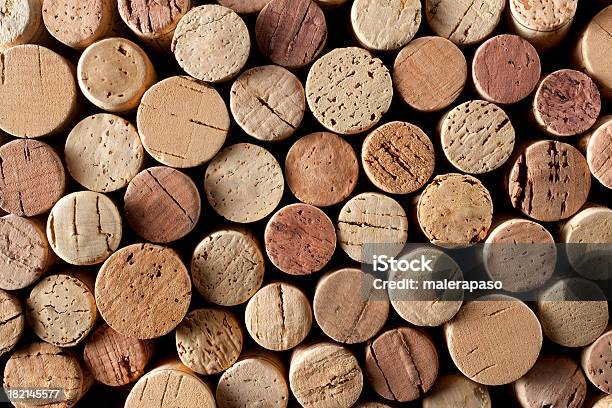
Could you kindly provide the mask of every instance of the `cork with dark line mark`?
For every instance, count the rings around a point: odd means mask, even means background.
[[[612,360],[612,331],[608,329],[590,345],[582,350],[581,357],[581,365],[590,383],[602,391],[609,394],[612,390],[612,367],[609,365]]]
[[[13,349],[23,334],[25,326],[25,322],[23,308],[18,297],[10,293],[0,289],[0,356],[2,356]]]
[[[579,145],[581,149],[586,155],[588,165],[594,177],[603,185],[609,189],[612,189],[612,116],[606,116],[599,122],[595,124],[593,132],[586,135],[581,140]]]

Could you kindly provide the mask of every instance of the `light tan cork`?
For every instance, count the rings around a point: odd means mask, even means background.
[[[605,332],[590,345],[582,349],[581,356],[581,364],[584,372],[589,381],[600,390],[609,394],[612,390],[611,379],[612,381],[612,368],[609,363],[612,353],[610,346],[612,339],[612,332],[609,325]],[[602,404],[602,408],[610,406]]]
[[[578,7],[578,0],[509,0],[510,18],[510,29],[519,35],[527,39],[540,51],[544,51],[559,44],[564,39],[570,28]]]
[[[487,387],[476,383],[465,377],[459,374],[449,374],[439,377],[433,387],[424,397],[422,403],[422,408],[443,408],[452,407],[475,408],[492,408],[492,402]]]
[[[587,403],[585,403],[584,408],[612,408],[612,395],[601,395],[591,399],[593,400],[591,401],[587,401]]]
[[[356,405],[355,404],[355,408],[391,408],[391,406],[381,402],[363,402],[365,403],[360,403]]]
[[[266,5],[271,1],[269,0],[217,0],[219,4],[226,7],[231,9],[237,13],[242,14],[253,14],[259,12]]]
[[[601,118],[594,126],[591,131],[581,138],[579,143],[579,147],[586,156],[589,167],[592,174],[601,184],[609,189],[612,189],[612,116],[607,115]]]
[[[0,52],[14,46],[30,43],[35,43],[43,39],[45,30],[41,14],[42,0],[1,0],[0,5]]]
[[[22,304],[18,297],[10,293],[0,289],[0,356],[2,356],[13,349],[23,334],[25,326],[25,322]]]
[[[580,36],[574,53],[575,57],[575,62],[579,69],[585,72],[600,85],[602,96],[608,99],[612,98],[612,66],[609,62],[612,55],[612,49],[609,45],[610,37],[610,32],[612,32],[612,6],[608,6],[597,14],[588,24]]]

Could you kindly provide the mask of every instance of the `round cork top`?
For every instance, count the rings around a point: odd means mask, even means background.
[[[225,142],[230,124],[230,117],[224,101],[215,89],[192,78],[181,76],[176,76],[165,79],[156,84],[146,92],[138,109],[137,123],[142,142],[148,153],[156,160],[168,166],[181,168],[194,167],[204,164],[215,156]]]
[[[510,200],[514,208],[521,210],[524,214],[539,221],[556,221],[570,217],[578,211],[586,201],[591,187],[591,177],[587,162],[583,155],[571,145],[555,141],[538,141],[527,146],[513,163],[508,178],[508,184]]]
[[[590,408],[608,408],[612,407],[612,395],[602,395],[604,396],[599,396],[593,399],[592,404],[593,405],[585,405],[585,408],[588,406]]]
[[[389,51],[396,50],[406,45],[415,35],[421,23],[421,0],[409,0],[405,1],[397,0],[355,0],[352,5],[351,12],[351,22],[353,30],[357,39],[362,46],[373,51]]]
[[[291,275],[308,275],[319,271],[332,259],[336,246],[336,234],[334,225],[327,215],[321,210],[313,206],[299,203],[287,206],[276,212],[269,221],[265,230],[265,243],[266,251],[271,262],[280,270]]]
[[[607,188],[612,189],[612,120],[608,120],[596,129],[591,136],[588,141],[586,152],[587,161],[592,174],[597,180]]]
[[[298,287],[285,283],[273,283],[267,285],[258,291],[248,303],[245,312],[245,325],[250,335],[257,344],[269,350],[280,351],[288,350],[300,344],[307,337],[312,325],[312,311],[309,300]]]
[[[190,75],[203,81],[212,82],[223,82],[235,77],[245,65],[250,53],[250,40],[248,28],[240,16],[229,8],[217,5],[203,5],[192,9],[182,18],[176,28],[172,42],[172,50],[180,66]]]
[[[452,373],[454,374],[445,374],[437,379],[432,389],[423,397],[422,408],[437,408],[456,407],[463,406],[467,408],[492,408],[492,402],[487,387],[476,383],[461,375]]]
[[[61,347],[72,347],[82,342],[87,336],[95,324],[97,317],[97,310],[93,292],[84,281],[75,276],[64,274],[56,274],[44,278],[33,288],[26,302],[26,308],[28,324],[37,336],[48,343]]]
[[[187,312],[191,298],[191,283],[187,269],[174,251],[165,247],[148,244],[134,244],[121,249],[111,256],[100,269],[96,279],[95,290],[96,300],[101,316],[113,329],[126,336],[138,339],[149,339],[163,336],[175,328]]]
[[[175,29],[179,21],[191,7],[191,0],[174,0],[170,2],[159,2],[155,0],[118,0],[118,8],[120,16],[130,29],[140,37],[147,39],[157,39],[172,33]]]
[[[517,22],[526,28],[537,31],[542,31],[546,32],[558,30],[559,29],[572,21],[576,12],[579,0],[509,0],[511,15]]]
[[[157,243],[167,243],[175,241],[187,235],[195,226],[200,218],[201,208],[201,199],[195,183],[185,174],[172,168],[159,166],[146,169],[137,175],[129,184],[124,197],[124,203],[125,215],[130,225],[135,232],[146,240]]]
[[[467,63],[464,55],[457,46],[445,38],[429,36],[416,39],[401,50],[395,60],[393,68],[393,82],[402,100],[413,109],[422,112],[434,112],[448,107],[460,94],[463,90],[467,79]]]
[[[356,186],[359,174],[359,166],[356,155],[351,145],[342,138],[334,134],[325,132],[318,132],[304,136],[294,143],[288,152],[285,161],[285,174],[289,188],[298,199],[305,203],[321,207],[333,205],[344,201],[351,193]]]
[[[418,127],[412,124],[404,122],[390,122],[379,127],[367,136],[363,144],[361,155],[361,159],[365,173],[374,185],[387,193],[396,194],[407,194],[415,191],[422,187],[429,179],[433,173],[435,165],[435,156],[433,144],[426,134]]]
[[[89,190],[100,192],[112,192],[127,186],[140,170],[144,163],[144,150],[136,128],[129,122],[117,116],[109,114],[95,114],[84,119],[75,126],[67,137],[64,152],[64,157],[68,171],[77,182]]]
[[[150,342],[130,338],[115,331],[106,324],[102,324],[87,339],[83,352],[84,363],[95,379],[103,384],[114,387],[128,384],[135,381],[145,373],[145,368],[153,352],[153,346]]]
[[[93,265],[101,263],[109,257],[119,246],[122,236],[122,222],[121,215],[112,200],[102,194],[88,191],[81,191],[64,196],[52,209],[47,222],[47,237],[52,248],[59,257],[68,263],[75,265]]]
[[[262,285],[265,267],[265,260],[258,241],[254,235],[246,230],[224,229],[209,234],[200,242],[194,251],[191,262],[191,273],[194,286],[206,301],[223,306],[234,306],[246,302]]]
[[[462,104],[454,108],[444,116],[440,124],[440,135],[444,154],[454,167],[463,172],[473,174],[480,174],[492,171],[500,167],[509,159],[515,144],[515,130],[510,120],[503,110],[494,104],[484,101],[474,100]]]
[[[52,260],[52,255],[43,226],[33,220],[12,215],[7,215],[0,218],[0,289],[11,290],[22,289],[32,284],[45,274]]]
[[[612,331],[607,330],[589,346],[583,349],[581,359],[583,369],[590,382],[603,392],[608,393],[612,392],[612,368],[609,363],[612,358],[612,351],[609,346],[612,341]]]
[[[228,311],[221,309],[198,309],[189,313],[177,328],[176,333],[176,345],[180,359],[188,367],[199,374],[206,375],[217,374],[231,367],[238,359],[241,353],[243,344],[243,334],[238,320]]]
[[[323,49],[327,40],[328,30],[324,14],[320,7],[312,0],[271,0],[262,10],[259,14],[255,25],[256,40],[262,54],[275,64],[292,69],[304,67],[316,59]]]
[[[364,342],[376,335],[386,322],[389,310],[389,302],[386,292],[374,289],[371,283],[371,275],[364,274],[361,270],[353,268],[345,268],[328,273],[321,278],[317,285],[313,301],[314,316],[319,326],[326,335],[336,341],[349,344],[354,344]]]
[[[281,167],[271,153],[264,148],[251,144],[241,143],[227,147],[217,155],[209,165],[206,171],[204,185],[208,201],[217,213],[230,221],[241,223],[249,223],[261,220],[274,211],[282,197],[284,189],[284,180]]]
[[[480,97],[490,102],[500,104],[511,104],[516,103],[530,95],[535,89],[540,78],[541,70],[540,58],[535,48],[526,40],[516,35],[502,34],[485,41],[476,51],[472,65],[472,77],[476,90]]]
[[[609,62],[610,58],[609,38],[612,31],[612,7],[606,7],[601,11],[589,22],[584,31],[578,45],[578,57],[579,61],[589,75],[602,86],[604,92],[609,96],[612,91],[612,66]]]
[[[0,147],[0,161],[2,165],[0,175],[0,208],[15,215],[30,217],[42,214],[50,210],[53,206],[63,195],[66,187],[66,177],[64,167],[58,154],[47,144],[33,140],[14,140]]]
[[[306,85],[306,95],[308,104],[314,116],[324,127],[333,132],[348,135],[363,132],[373,127],[389,109],[393,95],[393,88],[390,73],[380,59],[374,57],[367,51],[356,47],[336,48],[318,59],[312,66],[308,74]]]
[[[376,393],[389,400],[403,402],[416,400],[429,390],[433,385],[437,377],[439,366],[437,351],[433,342],[423,331],[408,327],[401,327],[384,332],[366,346],[365,361],[365,370],[370,384]]]
[[[61,56],[46,48],[35,45],[21,45],[4,51],[0,60],[0,111],[4,112],[0,120],[0,129],[14,136],[24,138],[35,138],[57,133],[62,130],[72,117],[76,108],[77,96],[77,90],[75,78],[70,63]]]
[[[10,351],[17,343],[23,334],[25,326],[25,321],[21,302],[18,297],[10,293],[0,289],[0,356],[1,356]]]
[[[305,91],[299,79],[289,71],[279,66],[270,65],[248,69],[239,76],[232,86],[230,96],[230,107],[233,117],[241,128],[249,135],[259,140],[272,142],[284,140],[293,134],[302,122],[305,109]]]
[[[2,24],[0,27],[0,51],[19,45],[28,43],[37,39],[40,34],[44,29],[41,14],[41,0],[18,0],[16,1],[4,1],[2,7]]]
[[[237,13],[242,14],[253,14],[259,12],[266,5],[271,1],[269,0],[217,0],[219,4],[226,7],[231,9]]]
[[[542,330],[536,316],[527,305],[517,299],[500,295],[493,295],[481,300],[466,302],[454,319],[444,326],[445,336],[451,357],[456,366],[465,376],[478,383],[488,385],[499,385],[508,384],[520,378],[527,373],[536,362],[542,346]]]

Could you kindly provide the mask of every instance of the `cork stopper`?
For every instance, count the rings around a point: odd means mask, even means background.
[[[612,32],[612,7],[608,6],[598,13],[586,26],[578,40],[575,52],[575,62],[581,71],[585,72],[599,84],[603,96],[609,100],[612,96],[612,69],[609,63],[611,54],[609,43],[610,32]]]
[[[239,14],[251,14],[258,13],[266,5],[271,1],[269,0],[217,0],[219,4],[223,6],[231,9]]]
[[[586,408],[608,408],[612,407],[612,395],[603,395],[605,396],[600,396],[593,398],[592,399],[592,405],[587,402],[588,403],[583,406]]]
[[[6,49],[19,45],[37,42],[44,36],[44,28],[41,14],[42,0],[18,0],[16,1],[4,1],[0,8],[0,52]]]
[[[559,44],[563,39],[569,30],[577,10],[578,4],[578,0],[561,0],[557,1],[537,0],[509,0],[510,18],[510,28],[518,34],[530,41],[537,48],[541,50],[546,50]]]
[[[606,393],[612,392],[612,368],[609,363],[612,358],[612,351],[609,346],[612,341],[612,331],[608,330],[590,345],[582,350],[581,359],[582,367],[589,381],[600,390]],[[602,404],[602,408],[608,407]],[[599,406],[594,404],[594,408]]]
[[[123,248],[116,252],[103,264],[96,278],[95,289],[96,300],[101,316],[114,330],[128,337],[139,339],[151,339],[165,335],[175,328],[187,312],[191,298],[191,282],[186,268],[176,253],[169,248],[148,244],[134,244]]]
[[[609,189],[612,189],[612,117],[608,117],[600,126],[597,126],[593,133],[587,136],[586,154],[587,162],[593,176],[603,185]]]
[[[392,407],[384,403],[378,402],[363,402],[365,403],[360,403],[356,405],[355,404],[355,408],[390,408]]]
[[[10,293],[0,289],[0,356],[2,356],[13,349],[23,334],[25,326],[23,308],[18,297]]]
[[[456,407],[463,406],[467,408],[492,408],[492,402],[487,387],[476,383],[459,374],[445,374],[437,379],[433,387],[423,398],[422,404],[423,408],[437,408]]]

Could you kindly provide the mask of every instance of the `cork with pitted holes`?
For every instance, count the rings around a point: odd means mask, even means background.
[[[612,390],[612,368],[609,361],[612,361],[612,350],[610,347],[612,340],[612,333],[609,326],[604,333],[596,339],[593,343],[582,350],[581,357],[581,364],[588,381],[602,391],[609,394]]]
[[[578,0],[509,0],[510,29],[528,40],[537,48],[543,52],[559,44],[568,33],[574,19],[578,6]]]
[[[0,51],[22,44],[35,43],[45,39],[45,29],[41,14],[42,0],[28,0],[8,1],[4,0],[0,5],[0,12],[2,24],[0,26]]]
[[[2,356],[13,349],[23,334],[25,327],[25,323],[23,308],[21,301],[18,297],[10,293],[0,289],[0,356]]]

